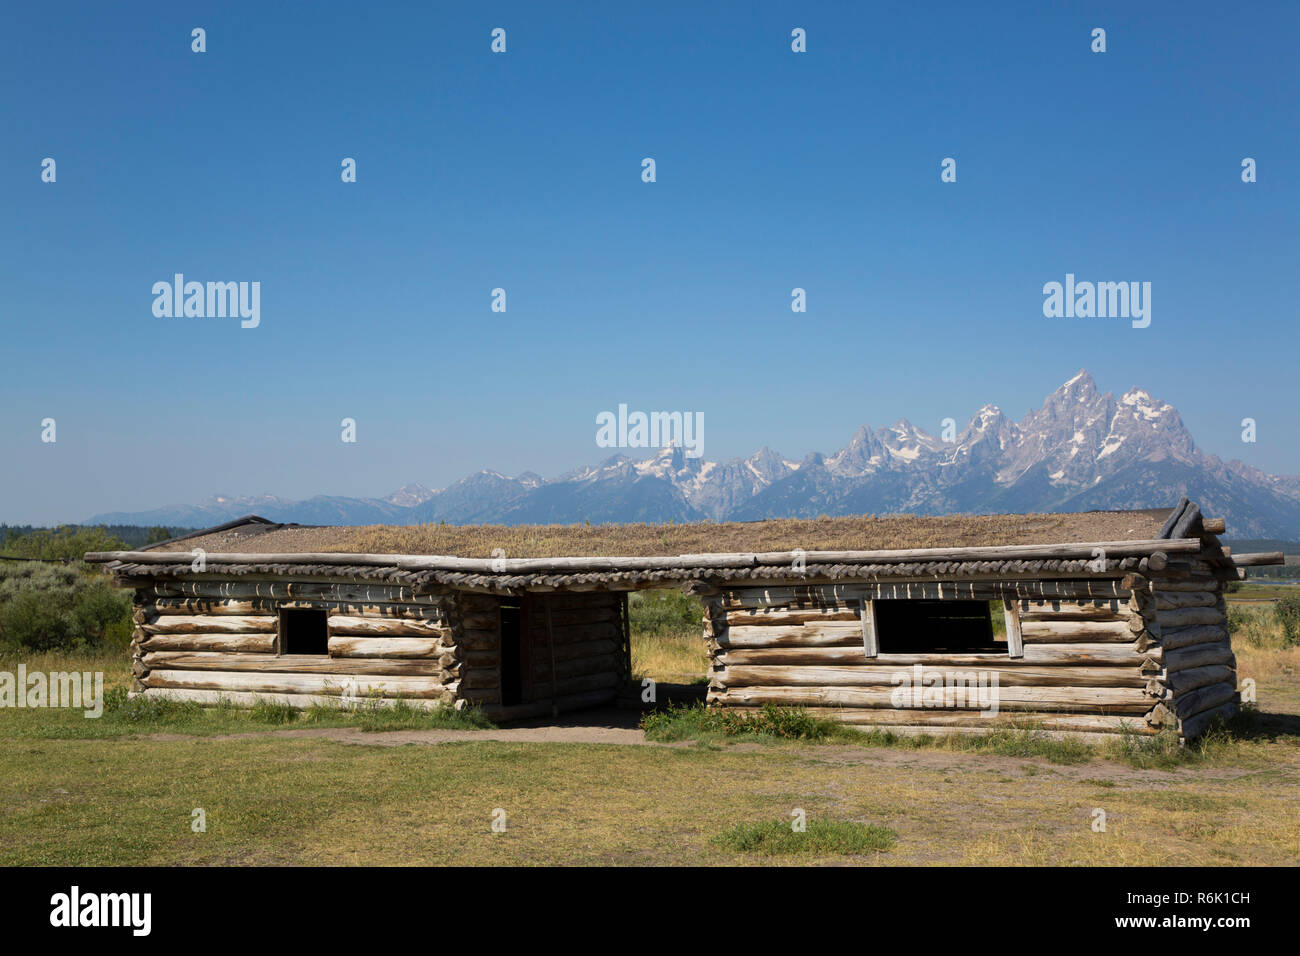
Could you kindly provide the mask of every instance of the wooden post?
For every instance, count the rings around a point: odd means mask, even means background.
[[[629,597],[627,592],[622,592],[621,609],[622,639],[623,676],[624,680],[630,683],[632,679],[631,671],[632,667],[630,636],[630,616]]]
[[[1019,603],[1016,598],[1003,596],[1005,624],[1009,658],[1023,658],[1024,652],[1019,607]]]
[[[871,599],[863,599],[861,603],[861,625],[864,650],[866,657],[874,658],[879,656],[879,649],[878,632],[875,601]]]

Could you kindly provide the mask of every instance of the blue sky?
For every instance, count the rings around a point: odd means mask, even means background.
[[[1138,384],[1177,406],[1203,449],[1275,472],[1300,473],[1295,280],[1300,199],[1296,4],[1123,3],[917,4],[528,4],[11,4],[1,33],[0,308],[6,361],[0,381],[0,441],[10,454],[0,482],[0,520],[47,522],[198,500],[211,494],[381,495],[410,480],[438,487],[481,468],[552,474],[608,455],[595,444],[595,414],[618,407],[704,412],[707,459],[747,455],[765,443],[791,457],[842,447],[857,426],[908,419],[932,431],[993,401],[1016,419],[1083,366],[1116,393]],[[1152,326],[1138,330],[1122,319],[1045,319],[1041,286],[1070,272],[1082,279],[1152,282]],[[261,323],[153,316],[151,286],[179,272],[194,280],[261,282]],[[1241,418],[1258,420],[1258,443],[1241,443]],[[357,420],[357,444],[339,441],[341,418]],[[790,312],[791,288],[807,289],[808,312]],[[340,182],[341,158],[357,159],[357,183]],[[940,183],[942,158],[957,159],[957,183]],[[1240,162],[1255,157],[1259,182],[1241,183]],[[1107,29],[1107,53],[1090,52],[1092,28]],[[507,53],[489,51],[493,27],[507,30]],[[808,53],[790,51],[792,28],[807,30]],[[57,183],[40,182],[42,158],[57,160]],[[494,287],[507,289],[507,313],[489,311]],[[207,30],[207,53],[190,52],[193,27]],[[44,417],[57,420],[57,443],[39,441]],[[641,182],[642,157],[656,159],[657,183]]]

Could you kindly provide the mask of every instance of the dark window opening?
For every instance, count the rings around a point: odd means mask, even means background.
[[[518,603],[502,602],[500,606],[500,683],[501,705],[510,706],[523,702],[521,656],[522,651],[521,628],[522,609]]]
[[[281,609],[279,619],[280,653],[284,655],[328,655],[328,611],[321,609]]]
[[[957,600],[877,600],[875,604],[880,654],[971,653],[993,653],[1006,651],[1005,636],[1000,643],[995,637],[989,602]]]

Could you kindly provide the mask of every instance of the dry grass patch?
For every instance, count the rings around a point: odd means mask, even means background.
[[[632,672],[635,679],[649,678],[661,683],[707,683],[709,659],[706,645],[701,635],[696,633],[656,636],[632,636]]]

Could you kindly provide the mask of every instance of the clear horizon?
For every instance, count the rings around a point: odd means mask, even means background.
[[[503,472],[499,469],[487,467],[458,476],[457,480],[484,472],[498,473],[515,479],[526,473],[537,473],[544,480],[552,480],[567,472],[599,464],[604,461],[621,455],[634,461],[646,461],[661,453],[662,448],[623,448],[603,449],[601,457],[588,461],[576,462],[558,472],[552,473],[540,473],[533,469],[525,468],[515,472]],[[230,499],[250,498],[268,496],[286,500],[305,500],[319,495],[333,497],[330,491],[319,491],[303,496],[280,495],[272,491],[259,491],[232,493],[218,490],[195,500],[163,502],[154,507],[185,506],[198,505],[215,498]],[[390,488],[357,495],[339,496],[344,497],[381,499],[398,492],[411,485],[420,485],[431,491],[441,490],[453,483],[434,485],[414,477]],[[902,416],[889,423],[862,423],[877,431],[891,426],[905,419],[915,428],[936,438],[942,430],[938,427],[930,428]],[[829,455],[847,445],[852,436],[851,434],[836,446],[822,449],[812,449],[809,453],[818,452]],[[959,434],[978,412],[978,408],[971,416],[956,421]],[[780,448],[771,448],[786,460],[803,461],[806,457],[785,455]],[[1099,395],[1112,391],[1117,399],[1124,393],[1116,390],[1103,388],[1098,384]],[[1006,409],[1000,409],[1008,419],[1018,423],[1024,415],[1008,415]],[[747,458],[760,450],[760,446],[740,458]],[[710,461],[716,461],[708,456],[701,456]],[[1159,401],[1161,396],[1152,396]],[[997,405],[993,402],[984,405]]]
[[[970,9],[958,4],[860,11],[837,4],[755,4],[737,12],[675,3],[582,17],[521,4],[447,11],[317,4],[311,11],[159,4],[14,9],[4,39],[3,259],[5,374],[0,379],[0,434],[11,453],[0,486],[0,521],[43,524],[242,495],[381,497],[412,481],[437,489],[483,469],[550,476],[632,450],[597,446],[596,414],[620,405],[704,415],[703,458],[721,462],[769,446],[791,460],[844,447],[856,429],[908,419],[930,433],[991,403],[1016,422],[1082,367],[1116,396],[1136,386],[1175,406],[1202,451],[1278,474],[1300,474],[1294,295],[1298,194],[1294,52],[1300,8],[1264,4],[1226,11],[1207,3]],[[179,273],[188,281],[260,283],[259,319],[159,317],[154,287]],[[1044,316],[1044,284],[1079,281],[1150,283],[1149,320]],[[793,28],[807,30],[807,53],[790,50]],[[1093,28],[1106,29],[1107,52],[1090,51]],[[192,28],[206,29],[206,52],[191,52]],[[1258,441],[1241,442],[1245,417],[1258,421]],[[495,27],[507,30],[507,52],[490,51]],[[1258,182],[1242,182],[1243,158],[1257,161]],[[355,419],[357,442],[340,441],[342,420]],[[356,183],[340,180],[343,159],[356,159]],[[807,312],[790,311],[794,288],[806,290]],[[655,158],[656,182],[642,182],[643,158]],[[42,182],[43,158],[56,160],[56,182]],[[940,181],[946,157],[956,159],[956,182]],[[56,420],[57,442],[41,441],[44,419]],[[507,311],[491,311],[496,288],[506,289]]]

